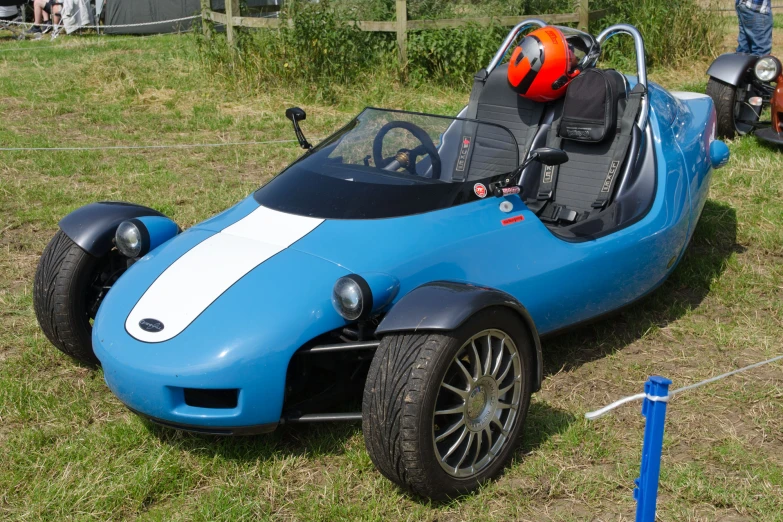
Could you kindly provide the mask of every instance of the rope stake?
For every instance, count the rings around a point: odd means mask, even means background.
[[[655,522],[656,508],[666,411],[669,396],[668,388],[672,381],[661,376],[651,376],[645,384],[644,401],[642,407],[642,414],[646,419],[640,471],[640,476],[635,481],[634,498],[637,502],[636,522]]]
[[[669,400],[673,396],[764,365],[783,360],[783,354],[770,359],[752,364],[669,392],[670,380],[659,376],[651,376],[645,384],[644,393],[624,397],[600,409],[584,414],[588,420],[593,420],[627,403],[643,399],[642,414],[645,418],[645,428],[639,477],[635,481],[634,498],[637,503],[636,522],[655,522],[657,497],[660,473],[662,449],[666,411]]]

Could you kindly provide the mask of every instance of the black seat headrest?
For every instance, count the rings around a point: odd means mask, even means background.
[[[574,79],[568,86],[565,97],[562,116],[559,129],[559,134],[562,139],[584,142],[601,142],[610,137],[614,137],[617,128],[618,112],[618,102],[626,97],[627,86],[623,75],[614,70],[588,69]]]
[[[498,106],[517,107],[520,97],[507,80],[507,70],[508,64],[503,64],[498,67],[488,75],[479,99],[479,103],[487,103]]]

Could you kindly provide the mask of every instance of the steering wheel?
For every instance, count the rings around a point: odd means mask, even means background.
[[[437,149],[428,133],[413,123],[404,121],[391,121],[383,126],[373,140],[373,158],[375,165],[381,168],[387,168],[395,160],[412,175],[418,175],[416,171],[416,161],[419,156],[428,155],[431,161],[432,169],[432,179],[440,179],[441,173],[441,161]],[[384,158],[382,153],[383,147],[383,141],[388,132],[397,128],[406,129],[422,144],[412,149],[401,149],[392,157]]]

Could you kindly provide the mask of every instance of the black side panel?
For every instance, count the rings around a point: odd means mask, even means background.
[[[525,308],[511,295],[495,289],[454,282],[439,281],[423,285],[406,294],[386,315],[376,330],[376,335],[381,336],[392,332],[428,330],[449,331],[457,328],[478,311],[493,306],[505,306],[518,312],[530,332],[535,348],[537,368],[534,391],[539,390],[543,379],[543,360],[539,336],[533,320]]]
[[[728,53],[720,56],[711,64],[707,71],[707,75],[731,85],[736,86],[740,84],[748,69],[753,66],[758,58],[753,55],[734,53]]]
[[[151,208],[124,202],[99,202],[90,204],[75,210],[63,218],[58,224],[61,230],[73,241],[83,249],[94,256],[99,257],[107,253],[112,247],[112,240],[119,224],[125,220],[145,216],[164,216],[159,212]]]

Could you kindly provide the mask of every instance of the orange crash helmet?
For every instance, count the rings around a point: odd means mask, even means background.
[[[563,96],[569,82],[581,72],[590,60],[583,59],[588,57],[594,62],[601,49],[591,36],[581,32],[571,30],[566,36],[563,29],[569,29],[550,26],[545,26],[528,34],[513,52],[508,67],[508,80],[521,96],[539,102],[545,102],[555,100]]]

